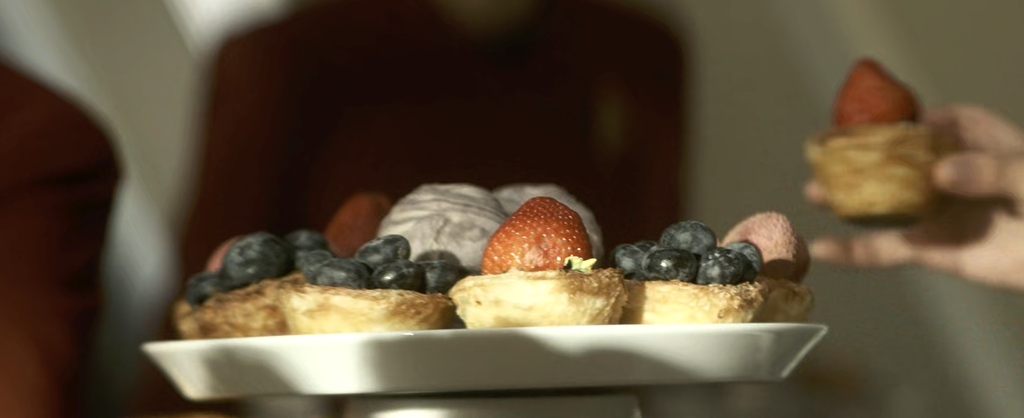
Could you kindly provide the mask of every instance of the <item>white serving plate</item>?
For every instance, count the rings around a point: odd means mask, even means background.
[[[634,386],[703,383],[775,381],[785,379],[827,332],[826,326],[811,324],[724,324],[716,325],[622,325],[464,330],[289,336],[153,342],[143,344],[142,349],[155,362],[184,396],[193,401],[203,401],[277,395],[336,395],[457,392],[472,391]]]

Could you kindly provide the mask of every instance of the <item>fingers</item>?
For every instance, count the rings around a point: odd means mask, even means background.
[[[955,138],[962,138],[959,127],[960,125],[960,110],[963,106],[946,106],[936,108],[928,109],[922,118],[922,122],[930,126],[934,129],[942,133]]]
[[[913,261],[915,252],[914,248],[899,231],[879,231],[855,236],[845,239],[841,239],[829,237],[816,240],[810,245],[812,259],[838,265],[874,268],[892,267],[907,264]]]
[[[999,157],[989,153],[975,152],[964,152],[942,160],[933,169],[933,182],[937,188],[948,193],[966,197],[978,198],[983,197],[998,197],[1019,198],[1024,196],[1024,156],[1016,155]]]
[[[1011,152],[1024,152],[1024,131],[1020,127],[993,111],[974,105],[956,105],[928,110],[924,116],[923,121],[941,132],[960,139],[965,148],[971,150],[981,150],[998,153]]]
[[[1024,151],[1024,130],[993,111],[975,105],[957,105],[929,110],[924,117],[924,121],[942,132],[957,136],[968,151],[954,155],[936,164],[933,171],[933,179],[937,188],[946,192],[966,197],[1004,197],[1019,198],[1024,196],[1024,175],[1021,168],[1024,164],[1020,157],[1012,157],[1007,155],[1022,155]]]
[[[805,183],[803,191],[804,196],[807,201],[815,205],[823,206],[827,206],[827,193],[824,187],[817,180],[813,179]]]

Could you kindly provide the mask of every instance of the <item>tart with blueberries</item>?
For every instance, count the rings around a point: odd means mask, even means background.
[[[685,221],[674,224],[665,229],[659,242],[649,241],[619,245],[613,252],[614,264],[624,273],[629,294],[621,322],[627,324],[684,324],[774,322],[805,322],[813,306],[813,294],[801,282],[810,262],[806,244],[783,215],[769,212],[753,216],[736,227],[720,243],[714,231],[701,222]]]
[[[226,338],[250,336],[281,335],[288,332],[276,299],[277,295],[301,284],[301,277],[287,276],[292,269],[294,251],[288,242],[269,233],[259,232],[235,239],[217,264],[217,269],[203,272],[192,276],[186,284],[184,296],[173,305],[173,316],[175,325],[180,336],[185,339]]]
[[[449,293],[457,308],[458,314],[468,328],[492,328],[615,324],[619,322],[627,296],[621,270],[612,268],[595,269],[590,238],[581,217],[569,207],[550,197],[535,197],[525,202],[507,218],[490,238],[484,251],[480,275],[470,276],[456,283]]]
[[[243,236],[232,243],[224,255],[219,270],[200,273],[190,279],[183,299],[175,304],[174,319],[181,338],[194,339],[287,335],[418,330],[446,328],[454,317],[454,306],[445,293],[465,274],[464,269],[444,261],[410,262],[408,241],[397,235],[379,237],[363,245],[352,258],[336,258],[324,236],[314,231],[299,231],[282,239],[265,232]]]
[[[465,274],[461,268],[443,260],[413,262],[409,260],[410,243],[401,235],[387,235],[372,240],[358,250],[353,259],[336,258],[325,252],[306,254],[301,275],[307,278],[308,284],[281,295],[281,309],[291,334],[312,334],[405,331],[447,328],[452,322],[455,312],[454,306],[445,293]]]

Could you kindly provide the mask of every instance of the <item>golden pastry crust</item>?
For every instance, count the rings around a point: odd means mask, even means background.
[[[898,123],[881,125],[865,125],[834,130],[809,138],[805,144],[805,156],[814,169],[815,176],[828,192],[828,203],[837,214],[846,219],[914,219],[929,211],[936,198],[931,182],[931,166],[945,155],[958,149],[956,141],[922,124]]]
[[[214,295],[196,309],[181,299],[176,302],[173,315],[180,338],[187,339],[231,338],[263,336],[418,330],[447,328],[454,316],[454,305],[444,295],[430,294],[400,290],[359,290],[347,288],[310,285],[299,272],[279,279],[268,279],[242,289]]]
[[[622,324],[694,324],[772,322],[805,322],[814,304],[813,295],[807,287],[788,281],[760,276],[753,282],[736,285],[701,285],[676,281],[627,281],[629,297],[622,316]]]
[[[544,326],[566,326],[615,324],[619,322],[627,297],[623,275],[619,269],[598,269],[587,273],[576,271],[554,270],[534,272],[513,271],[496,275],[484,275],[467,277],[456,284],[449,293],[457,307],[459,315],[469,328],[498,328]]]
[[[184,339],[203,339],[287,335],[288,329],[278,301],[280,295],[308,285],[300,274],[294,274],[283,278],[263,280],[250,286],[225,293],[218,293],[213,295],[199,307],[194,308],[182,299],[175,302],[173,315],[179,336]]]
[[[451,324],[455,314],[454,304],[444,295],[422,293],[404,290],[361,290],[339,287],[327,287],[306,285],[281,296],[281,308],[291,335],[372,332],[407,331],[447,328]]]

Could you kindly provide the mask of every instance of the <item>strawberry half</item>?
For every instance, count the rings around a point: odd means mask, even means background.
[[[526,271],[539,271],[561,269],[570,255],[585,259],[592,259],[592,250],[586,228],[580,216],[569,207],[550,197],[535,197],[522,204],[497,230],[490,239],[484,253],[481,269],[483,274],[499,274],[515,269]]]
[[[916,121],[919,114],[919,104],[913,92],[899,81],[890,76],[881,65],[873,60],[865,58],[858,61],[849,74],[834,104],[834,125],[839,128],[862,124],[883,124],[904,121]]]

